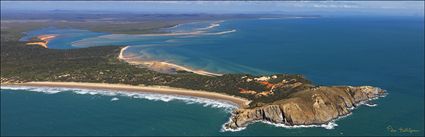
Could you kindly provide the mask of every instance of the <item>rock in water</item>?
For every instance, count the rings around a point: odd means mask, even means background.
[[[327,123],[336,118],[349,114],[351,110],[363,101],[367,101],[375,98],[385,96],[385,91],[377,87],[365,86],[354,87],[350,86],[335,86],[331,87],[321,86],[308,89],[291,94],[288,98],[276,101],[263,106],[243,109],[234,110],[231,120],[225,125],[226,128],[235,129],[246,126],[250,123],[261,120],[279,124],[294,125],[303,125],[322,124]]]

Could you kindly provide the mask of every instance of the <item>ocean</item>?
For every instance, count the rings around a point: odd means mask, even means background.
[[[361,106],[354,110],[352,114],[331,123],[334,128],[312,127],[298,128],[284,127],[257,122],[249,125],[246,129],[234,132],[222,131],[222,125],[227,122],[234,106],[221,102],[199,100],[187,98],[156,96],[150,95],[102,94],[97,91],[76,92],[75,89],[23,88],[1,87],[1,135],[212,135],[315,135],[424,135],[424,17],[392,17],[388,16],[366,17],[358,17],[337,17],[274,19],[241,19],[188,23],[161,30],[170,33],[181,33],[201,31],[197,34],[165,36],[113,34],[75,29],[49,27],[27,32],[23,40],[36,35],[45,34],[60,34],[48,44],[50,48],[62,49],[109,45],[130,45],[125,53],[126,57],[161,60],[189,67],[220,73],[247,73],[257,75],[279,73],[302,74],[318,85],[367,85],[376,86],[386,90],[389,94],[384,98],[372,101],[376,106]]]

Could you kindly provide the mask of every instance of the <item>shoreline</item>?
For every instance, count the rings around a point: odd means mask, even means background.
[[[129,47],[130,46],[126,46],[121,49],[119,54],[118,59],[126,62],[133,65],[143,65],[148,68],[155,71],[159,72],[168,73],[175,73],[178,71],[185,71],[201,75],[208,76],[222,76],[223,74],[211,72],[200,69],[196,69],[164,61],[151,60],[147,61],[142,59],[128,58],[124,57],[124,51],[128,49]],[[218,21],[214,21],[210,23],[210,25],[204,28],[201,28],[196,31],[188,32],[176,32],[160,34],[141,34],[138,36],[167,36],[188,35],[198,35],[202,34],[209,35],[218,35],[236,32],[236,29],[229,30],[225,31],[210,33],[206,32],[205,30],[220,26],[220,23],[224,22],[224,20],[220,20]],[[168,28],[174,28],[186,23],[180,23]]]
[[[180,70],[190,72],[201,75],[208,76],[221,76],[224,74],[215,73],[202,70],[197,70],[183,66],[172,63],[167,62],[163,61],[144,61],[139,59],[127,58],[123,55],[125,50],[129,48],[129,46],[124,46],[126,47],[121,48],[120,52],[118,56],[118,59],[134,65],[143,65],[152,70],[161,72],[161,70],[164,71],[173,70],[178,71]]]
[[[146,93],[162,94],[167,95],[177,95],[193,97],[208,98],[206,99],[219,100],[228,101],[235,104],[240,108],[244,108],[248,107],[248,106],[251,101],[244,98],[234,96],[221,93],[204,91],[177,88],[162,86],[137,86],[122,84],[95,83],[71,82],[26,82],[28,83],[5,84],[1,84],[1,86],[23,86],[46,87],[61,87],[68,88],[91,89],[101,89],[117,91],[135,92]]]
[[[30,46],[33,45],[38,45],[43,47],[44,48],[48,48],[48,44],[50,40],[54,39],[54,38],[58,36],[55,34],[45,34],[43,35],[39,35],[35,37],[37,39],[41,41],[39,42],[31,42],[31,40],[26,43],[26,45]]]

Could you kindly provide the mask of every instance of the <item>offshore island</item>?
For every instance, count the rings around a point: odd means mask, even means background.
[[[122,56],[127,46],[106,46],[72,49],[52,49],[48,47],[49,40],[54,39],[57,35],[41,35],[24,42],[19,40],[24,32],[39,26],[21,27],[16,25],[12,22],[2,22],[1,37],[1,86],[21,86],[66,87],[94,89],[108,89],[132,92],[149,92],[161,94],[192,96],[227,101],[235,104],[240,107],[233,111],[229,122],[225,124],[225,129],[232,130],[245,127],[252,122],[263,121],[277,124],[294,125],[317,125],[324,124],[343,116],[350,114],[352,110],[367,101],[383,96],[387,93],[378,87],[366,86],[326,86],[315,84],[302,75],[292,74],[255,75],[247,74],[219,74],[200,70],[196,70],[170,63],[157,61],[143,61],[130,59]],[[193,21],[192,16],[191,19],[176,19],[170,23],[155,26],[140,32],[153,35],[162,35],[160,34],[152,34],[153,30]],[[102,24],[95,28],[113,32],[117,31],[103,28],[111,24]],[[72,26],[72,22],[66,22],[67,24]],[[209,16],[200,18],[204,20]],[[148,16],[152,19],[157,17]],[[157,22],[164,22],[162,19]]]

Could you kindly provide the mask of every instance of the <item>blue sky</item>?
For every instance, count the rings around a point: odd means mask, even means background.
[[[424,16],[424,1],[265,1],[261,2],[257,1],[90,1],[58,1],[54,2],[48,1],[1,1],[1,11],[20,10],[36,10],[40,11],[61,10],[95,11],[129,12],[148,13],[213,13],[217,14],[226,13],[272,13],[295,14],[333,15],[379,15],[416,16]]]

